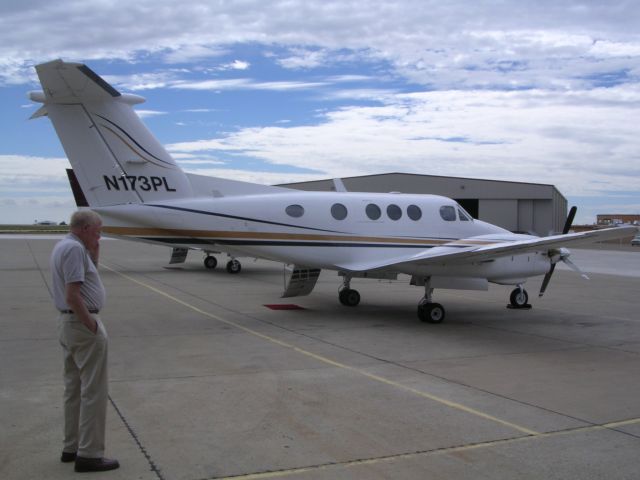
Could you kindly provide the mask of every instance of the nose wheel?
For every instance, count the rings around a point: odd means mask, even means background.
[[[509,308],[518,309],[529,309],[532,307],[528,302],[528,294],[526,290],[520,286],[513,290],[510,295],[510,303],[508,306]]]

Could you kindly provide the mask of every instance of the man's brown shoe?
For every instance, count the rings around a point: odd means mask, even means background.
[[[104,458],[91,458],[77,457],[75,461],[75,472],[96,472],[114,470],[119,468],[119,463],[117,460]]]

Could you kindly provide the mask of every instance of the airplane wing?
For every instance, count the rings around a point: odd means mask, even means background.
[[[530,238],[523,240],[518,240],[514,234],[514,240],[496,239],[495,243],[490,243],[480,246],[472,246],[461,248],[457,245],[445,245],[424,250],[414,254],[387,259],[368,262],[353,262],[337,265],[341,269],[348,271],[365,271],[400,266],[404,264],[431,265],[457,265],[466,263],[487,261],[505,256],[533,252],[547,251],[564,247],[577,246],[602,241],[632,236],[638,232],[638,227],[620,227],[536,238]],[[483,236],[482,241],[487,242],[491,240],[491,236]]]

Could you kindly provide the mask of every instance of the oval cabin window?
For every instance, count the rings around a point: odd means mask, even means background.
[[[331,215],[337,220],[344,220],[347,216],[347,209],[343,204],[337,203],[331,207]]]
[[[296,218],[302,217],[304,213],[304,209],[301,205],[295,204],[294,205],[290,205],[286,207],[285,212],[290,216]]]
[[[377,220],[380,218],[381,214],[381,209],[376,205],[371,203],[366,206],[366,214],[369,219],[373,220]]]
[[[414,205],[409,205],[407,208],[407,214],[409,218],[415,221],[417,221],[421,218],[422,214],[421,210],[418,206]]]
[[[399,220],[402,215],[402,211],[401,209],[398,205],[392,204],[387,207],[387,213],[388,217],[392,220]]]

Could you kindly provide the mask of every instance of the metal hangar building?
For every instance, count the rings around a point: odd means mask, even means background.
[[[553,185],[493,180],[400,173],[380,174],[341,178],[347,191],[360,192],[392,192],[440,195],[453,198],[475,218],[498,225],[513,232],[532,233],[541,236],[561,232],[567,215],[567,200]],[[333,191],[335,187],[332,179],[285,184],[280,186],[310,191]]]

